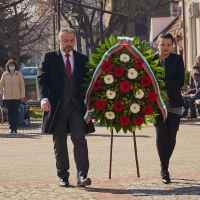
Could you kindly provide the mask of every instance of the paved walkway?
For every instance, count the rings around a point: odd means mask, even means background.
[[[59,200],[64,199],[70,200],[74,199],[81,200],[108,200],[130,200],[135,199],[148,200],[152,199],[157,200],[167,199],[174,200],[196,200],[200,198],[200,117],[196,120],[182,120],[180,131],[178,132],[176,148],[170,162],[170,172],[172,180],[172,184],[166,185],[162,184],[159,173],[159,162],[155,144],[155,134],[154,127],[151,125],[141,131],[136,131],[139,163],[141,177],[137,178],[134,156],[132,134],[114,133],[114,138],[112,172],[112,180],[108,179],[109,165],[110,139],[110,132],[104,127],[96,126],[96,132],[87,136],[89,149],[90,167],[88,176],[92,178],[92,185],[85,189],[76,187],[76,173],[73,155],[73,150],[72,143],[69,136],[68,144],[71,168],[70,171],[70,182],[73,187],[67,188],[63,188],[59,186],[59,181],[56,175],[54,154],[53,150],[52,135],[40,134],[40,123],[32,123],[30,127],[19,129],[17,134],[9,134],[7,123],[0,127],[0,200],[8,199],[21,200],[39,200],[54,199]]]

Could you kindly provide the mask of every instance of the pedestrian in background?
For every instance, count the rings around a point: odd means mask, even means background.
[[[86,112],[86,107],[84,103],[84,93],[85,89],[83,85],[85,81],[84,79],[88,70],[85,65],[88,61],[88,57],[74,50],[76,31],[70,28],[60,29],[58,37],[59,48],[55,51],[46,53],[41,67],[38,71],[37,82],[37,87],[39,99],[41,102],[41,107],[44,112],[43,118],[42,131],[44,133],[52,133],[53,137],[54,149],[56,161],[57,174],[60,179],[60,186],[69,187],[69,160],[67,146],[67,134],[71,132],[71,137],[74,147],[74,155],[77,171],[77,186],[85,186],[91,184],[91,180],[87,176],[89,168],[88,150],[87,143],[85,136],[86,133],[94,132],[94,127],[92,121],[88,124],[84,121],[84,116]]]
[[[29,118],[29,113],[27,109],[27,106],[25,102],[21,101],[20,104],[19,119],[19,126],[27,127],[25,126],[29,125],[29,120],[28,122]]]
[[[5,100],[5,104],[7,109],[8,109],[8,119],[9,123],[10,133],[14,133],[13,132],[17,133],[18,122],[19,116],[19,111],[20,101],[24,99],[25,95],[25,89],[23,77],[15,60],[10,59],[6,64],[5,69],[6,70],[2,75],[0,82],[0,91],[3,91],[3,100]]]
[[[195,87],[195,82],[193,77],[192,77],[194,73],[200,74],[200,55],[197,55],[196,58],[195,64],[193,66],[190,73],[190,78],[189,83],[190,85],[190,89],[194,89]]]
[[[200,74],[200,55],[197,55],[196,58],[196,60],[194,65],[191,70],[190,75],[189,83],[190,85],[190,90],[195,88],[196,87],[194,77],[193,79],[194,74]],[[189,103],[191,101],[185,100],[184,101],[184,111],[181,117],[184,118],[197,118],[196,109],[193,110],[193,114],[190,115],[192,116],[186,116],[188,115]],[[200,109],[198,109],[199,115],[200,113]],[[184,94],[186,94],[185,92]]]
[[[188,116],[188,118],[197,118],[195,104],[195,100],[200,99],[200,75],[199,73],[196,73],[192,74],[192,77],[194,81],[195,88],[191,89],[187,92],[183,93],[183,96],[186,95],[190,94],[191,98],[190,97],[189,105],[191,112],[191,116]]]
[[[173,44],[173,36],[169,33],[165,32],[159,36],[157,42],[158,52],[155,57],[155,59],[160,59],[160,65],[164,67],[164,80],[166,84],[164,89],[168,92],[166,94],[168,98],[165,103],[168,113],[167,119],[164,121],[161,112],[155,119],[155,127],[157,136],[156,141],[157,149],[161,164],[161,175],[163,183],[167,184],[170,183],[170,175],[168,169],[169,165],[169,161],[174,149],[176,142],[176,137],[180,122],[180,118],[182,113],[182,107],[184,104],[183,99],[181,93],[181,89],[184,84],[184,65],[183,61],[182,56],[175,54],[171,53]]]

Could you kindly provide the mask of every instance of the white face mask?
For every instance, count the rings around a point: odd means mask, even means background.
[[[11,71],[15,70],[15,66],[9,66],[9,70]]]

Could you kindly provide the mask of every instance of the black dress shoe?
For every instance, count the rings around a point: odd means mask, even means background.
[[[68,178],[60,178],[60,186],[65,187],[69,187],[70,186],[69,183]]]
[[[13,130],[10,130],[10,133],[13,133]]]
[[[80,176],[77,181],[77,186],[79,187],[83,187],[91,185],[91,179],[86,177]]]
[[[17,133],[17,130],[14,130],[14,133]]]
[[[163,183],[167,184],[171,182],[169,172],[165,170],[164,169],[161,173],[162,181]]]

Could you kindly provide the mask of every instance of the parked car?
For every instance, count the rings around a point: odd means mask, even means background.
[[[24,67],[20,70],[24,78],[25,86],[25,101],[32,100],[37,100],[36,82],[36,80],[38,68],[36,67]]]
[[[36,82],[37,70],[39,69],[36,67],[23,67],[21,70],[21,72],[23,76],[25,83],[26,84],[32,83],[35,84]]]

